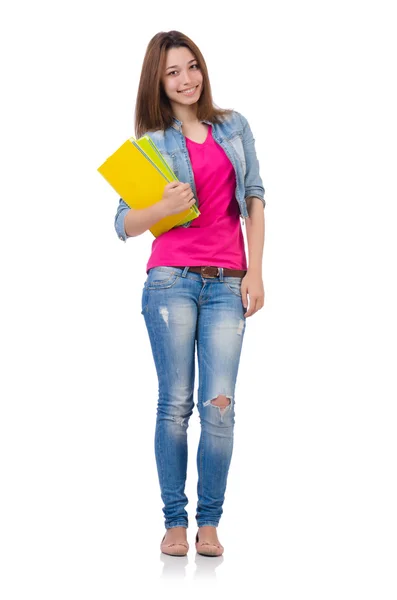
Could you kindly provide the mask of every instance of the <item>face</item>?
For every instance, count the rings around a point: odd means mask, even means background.
[[[189,49],[185,47],[171,48],[166,53],[165,71],[162,77],[162,81],[165,92],[169,98],[171,103],[177,103],[183,105],[191,105],[198,101],[201,93],[203,77],[197,61]],[[190,88],[195,88],[188,94],[183,93],[183,90],[190,90]]]

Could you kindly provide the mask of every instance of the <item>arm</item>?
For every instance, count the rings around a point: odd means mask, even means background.
[[[260,174],[260,168],[255,148],[255,141],[247,119],[240,114],[243,126],[243,142],[246,165],[245,182],[245,197],[249,217],[245,219],[249,254],[248,261],[248,269],[241,286],[243,303],[244,307],[248,307],[247,293],[249,295],[250,305],[244,317],[250,316],[262,308],[264,304],[264,288],[262,278],[262,266],[265,231],[264,209],[266,204],[264,197],[265,192]]]
[[[248,197],[247,202],[249,216],[246,220],[246,227],[249,255],[247,272],[245,276],[242,280],[241,286],[243,306],[247,309],[248,305],[247,293],[249,296],[249,307],[244,317],[249,317],[262,308],[264,304],[264,289],[262,277],[262,263],[264,243],[264,234],[265,230],[263,202],[261,198],[253,197]]]
[[[249,216],[245,221],[246,227],[249,256],[248,263],[248,271],[256,273],[258,276],[262,277],[262,265],[264,244],[265,226],[265,220],[262,199],[255,197],[249,197],[247,200],[247,205]]]
[[[164,203],[160,200],[160,201],[144,209],[132,209],[120,198],[119,204],[115,218],[115,229],[118,236],[122,241],[126,242],[127,238],[140,235],[150,228],[153,225],[165,217],[167,214]]]
[[[260,173],[260,167],[255,148],[255,140],[249,124],[246,118],[240,113],[239,113],[243,128],[242,137],[244,152],[246,167],[244,182],[245,188],[245,197],[246,201],[251,197],[256,197],[260,199],[263,205],[263,209],[265,208],[266,202],[264,198],[265,191]]]

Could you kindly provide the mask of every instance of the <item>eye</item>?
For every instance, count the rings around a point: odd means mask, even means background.
[[[195,67],[199,68],[199,65],[195,63],[196,64],[191,65],[191,67]],[[171,71],[173,72],[169,72],[168,75],[172,75],[172,73],[176,73],[176,71]]]

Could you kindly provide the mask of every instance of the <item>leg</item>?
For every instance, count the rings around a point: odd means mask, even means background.
[[[170,271],[155,269],[150,271],[143,294],[143,312],[149,335],[159,383],[159,392],[155,436],[155,454],[162,499],[164,503],[165,528],[188,527],[188,514],[185,508],[188,500],[185,494],[185,486],[187,470],[187,434],[188,422],[194,407],[193,399],[195,368],[194,356],[197,314],[197,306],[188,280],[177,276],[173,280]]]
[[[198,404],[201,426],[201,434],[197,456],[198,482],[198,501],[196,518],[198,526],[208,533],[208,526],[217,527],[222,513],[228,474],[233,448],[233,438],[235,414],[234,410],[235,400],[234,394],[243,339],[246,325],[241,298],[234,294],[224,283],[214,280],[208,287],[199,309],[197,346],[198,350],[199,378]]]

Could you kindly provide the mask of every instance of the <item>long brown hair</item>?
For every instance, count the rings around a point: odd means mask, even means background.
[[[219,123],[228,115],[233,112],[233,109],[222,109],[215,106],[212,99],[212,95],[208,72],[204,58],[196,44],[190,38],[178,31],[172,30],[168,32],[159,32],[151,39],[147,47],[142,67],[135,109],[135,134],[138,139],[147,131],[164,130],[173,124],[173,115],[172,108],[163,86],[161,78],[165,70],[166,53],[170,48],[187,47],[192,53],[197,61],[202,74],[203,80],[201,95],[197,103],[197,117],[200,121],[208,120],[212,123]]]

